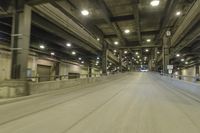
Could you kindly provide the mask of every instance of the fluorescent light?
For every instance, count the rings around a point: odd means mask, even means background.
[[[72,51],[72,55],[76,55],[76,52],[74,51]]]
[[[127,29],[124,31],[126,34],[130,33],[130,31],[131,30]]]
[[[186,59],[181,59],[181,62],[184,62],[185,60]]]
[[[129,51],[124,51],[124,54],[127,54],[128,52]]]
[[[80,57],[77,59],[82,60],[82,58]]]
[[[180,54],[176,54],[176,57],[180,57]]]
[[[144,50],[147,52],[149,52],[149,49]]]
[[[100,38],[97,38],[97,41],[100,41]]]
[[[181,11],[177,11],[176,14],[176,16],[180,16],[181,15]]]
[[[152,0],[150,4],[152,4],[150,5],[154,7],[159,5],[160,3],[160,1],[158,0]]]
[[[67,43],[66,45],[67,47],[71,47],[71,43]]]
[[[188,64],[188,62],[185,62],[185,64]]]
[[[138,55],[140,53],[137,52],[134,54]]]
[[[137,58],[140,58],[140,56],[137,56]]]
[[[82,64],[84,64],[84,61],[81,61]]]
[[[40,45],[41,50],[42,49],[45,49],[45,46],[44,45]]]
[[[118,52],[116,51],[118,50],[114,50],[114,53]]]
[[[151,42],[151,39],[148,39],[145,41],[150,42]]]
[[[97,57],[97,61],[98,60],[101,58]]]
[[[54,56],[56,54],[53,52],[51,52],[51,55]]]
[[[159,50],[157,53],[158,54],[160,54]]]
[[[115,41],[114,44],[117,45],[120,43],[117,41]]]
[[[81,13],[83,16],[88,16],[89,15],[89,11],[87,10],[82,10]]]

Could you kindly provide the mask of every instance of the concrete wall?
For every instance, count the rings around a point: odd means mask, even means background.
[[[27,89],[28,87],[28,85],[26,81],[0,81],[0,98],[12,98],[21,96],[25,96],[29,94],[29,89]]]
[[[0,50],[0,81],[3,80],[9,79],[10,78],[10,74],[11,70],[10,72],[11,68],[11,56],[10,52]]]
[[[18,81],[1,81],[0,84],[0,98],[12,98],[16,97],[25,96],[29,95],[42,93],[44,92],[48,92],[54,90],[58,90],[63,89],[68,90],[79,89],[83,89],[92,84],[97,85],[95,84],[99,84],[103,82],[109,82],[109,81],[121,78],[123,74],[115,74],[117,75],[106,76],[89,78],[75,79],[66,80],[52,81],[42,82],[38,83],[34,82]]]
[[[192,76],[190,77],[183,77],[183,80],[187,81],[191,81],[195,80],[191,77],[194,76],[195,76],[195,67],[189,67],[191,68],[186,68],[182,70],[182,75],[185,76]],[[178,72],[175,72],[176,75],[178,75]],[[178,80],[178,77],[177,78]]]
[[[107,82],[113,80],[118,79],[124,76],[121,76],[126,74],[117,74],[115,75],[106,76],[98,77],[87,78],[77,79],[64,80],[56,81],[51,81],[36,83],[30,82],[29,84],[29,88],[30,94],[36,94],[50,91],[54,90],[67,89],[71,89],[72,87],[84,89],[84,88],[93,83],[97,83],[98,84],[102,82]]]
[[[28,65],[28,70],[31,71],[31,76],[37,76],[37,67],[38,63],[40,65],[50,66],[51,68],[51,76],[55,75],[55,66],[56,62],[52,60],[42,59],[36,56],[29,56]],[[0,50],[0,81],[4,80],[8,80],[10,79],[11,65],[11,53],[7,51]],[[71,73],[73,73],[86,74],[84,75],[88,74],[88,67],[82,66],[84,65],[65,63],[60,63],[59,70],[60,68],[60,75],[66,75],[70,72]],[[92,74],[99,74],[101,73],[100,70],[93,68],[92,70]],[[80,78],[84,78],[87,76],[83,76]],[[34,81],[35,81],[35,79],[31,79]]]

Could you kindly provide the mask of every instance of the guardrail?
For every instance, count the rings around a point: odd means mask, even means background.
[[[172,78],[182,80],[195,82],[200,81],[200,76],[184,75],[170,74],[163,74],[163,76],[167,76]]]

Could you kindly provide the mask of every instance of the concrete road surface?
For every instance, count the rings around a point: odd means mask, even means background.
[[[77,89],[70,92],[65,92],[63,90],[46,95],[25,100],[0,106],[0,133],[200,133],[200,105],[199,100],[193,98],[186,93],[164,83],[161,80],[151,73],[133,73],[116,80],[82,89]]]

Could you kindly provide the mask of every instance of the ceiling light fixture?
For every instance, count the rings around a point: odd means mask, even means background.
[[[53,52],[51,52],[51,55],[54,56],[56,54]]]
[[[44,45],[40,45],[40,49],[45,49],[45,46]]]
[[[134,54],[138,55],[140,53],[137,52]]]
[[[67,43],[66,45],[67,47],[71,47],[71,43]]]
[[[116,51],[118,50],[114,50],[114,53],[118,52]]]
[[[127,54],[128,52],[129,51],[124,51],[124,54]]]
[[[72,55],[76,55],[76,52],[74,51],[72,51]]]
[[[77,59],[82,60],[82,58],[80,57]]]
[[[188,62],[185,62],[185,64],[188,64]]]
[[[149,49],[144,50],[147,52],[149,52]]]
[[[81,61],[82,64],[84,64],[84,61]]]
[[[176,14],[176,16],[180,16],[181,15],[181,11],[177,11]]]
[[[115,41],[114,44],[117,45],[120,43],[117,41]]]
[[[81,13],[83,16],[88,16],[89,15],[89,11],[87,10],[82,10]]]
[[[158,54],[160,54],[159,50],[157,53]]]
[[[97,41],[100,41],[100,38],[97,38]]]
[[[127,28],[124,32],[127,34],[131,33],[130,32],[129,28],[128,30]]]
[[[148,39],[145,41],[150,42],[151,42],[151,39]]]
[[[181,59],[181,62],[184,62],[185,60],[186,59]]]
[[[150,5],[154,7],[159,5],[160,3],[160,1],[158,0],[152,0],[150,4],[152,4]]]
[[[180,54],[176,54],[176,57],[180,57]]]

